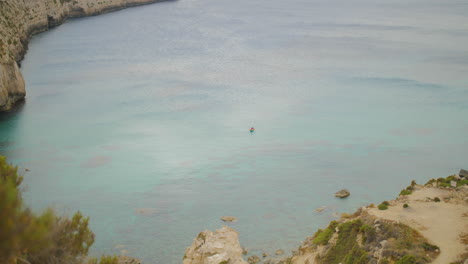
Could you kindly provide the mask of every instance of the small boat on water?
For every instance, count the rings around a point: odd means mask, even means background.
[[[255,128],[253,127],[251,127],[250,132],[254,132],[255,130]]]

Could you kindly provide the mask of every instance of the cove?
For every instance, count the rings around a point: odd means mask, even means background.
[[[28,87],[26,103],[16,112],[1,116],[0,125],[0,153],[19,166],[31,170],[25,173],[25,201],[36,210],[51,206],[64,213],[79,210],[90,218],[96,240],[92,255],[127,252],[149,263],[181,263],[184,250],[201,230],[220,228],[220,216],[235,215],[240,221],[228,225],[239,231],[241,243],[253,254],[295,249],[304,237],[310,235],[342,212],[351,212],[360,206],[392,198],[413,179],[421,183],[431,178],[455,173],[467,163],[465,151],[468,145],[468,79],[466,75],[468,38],[467,7],[456,1],[445,1],[443,7],[436,1],[387,3],[371,1],[265,1],[185,0],[138,7],[94,17],[70,20],[59,27],[34,37],[22,65],[22,71]],[[341,188],[348,188],[352,195],[345,200],[339,200],[332,195]],[[320,206],[327,206],[323,212],[314,211]],[[253,125],[256,133],[248,132]]]

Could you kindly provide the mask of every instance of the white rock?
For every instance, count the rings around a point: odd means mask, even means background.
[[[215,231],[216,232],[206,231],[201,232],[194,240],[191,246],[186,249],[183,264],[218,264],[226,260],[228,264],[247,264],[242,257],[242,251],[238,238],[238,232],[231,228],[224,226],[222,228]]]

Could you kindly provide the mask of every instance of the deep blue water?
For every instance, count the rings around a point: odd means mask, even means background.
[[[201,230],[221,228],[220,216],[235,215],[240,221],[229,225],[239,231],[241,243],[254,254],[295,249],[303,240],[342,212],[352,212],[360,206],[394,198],[413,178],[422,183],[431,178],[449,175],[468,165],[468,4],[463,1],[326,1],[308,0],[276,1],[179,0],[132,8],[99,16],[73,20],[33,38],[22,66],[28,92],[25,105],[20,110],[0,118],[0,152],[22,168],[28,168],[25,183],[26,202],[38,211],[50,205],[63,214],[79,210],[89,216],[97,239],[91,254],[123,253],[142,258],[148,263],[180,264],[186,248]],[[345,186],[352,194],[348,199],[339,200],[332,194]],[[315,211],[319,206],[327,206],[322,214]],[[248,133],[251,126],[257,128],[255,133]]]

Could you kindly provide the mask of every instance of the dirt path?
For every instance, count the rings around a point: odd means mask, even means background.
[[[457,260],[460,254],[466,251],[467,246],[462,243],[459,237],[461,233],[468,233],[468,201],[464,200],[468,197],[468,190],[455,193],[448,189],[442,189],[430,187],[419,187],[410,196],[400,196],[396,201],[392,201],[388,210],[379,210],[376,208],[368,208],[369,213],[381,218],[397,221],[409,225],[417,230],[433,244],[437,245],[440,249],[440,254],[432,264],[447,264]],[[440,198],[441,202],[434,202],[432,199],[436,197]],[[404,203],[408,204],[409,208],[403,208]]]

